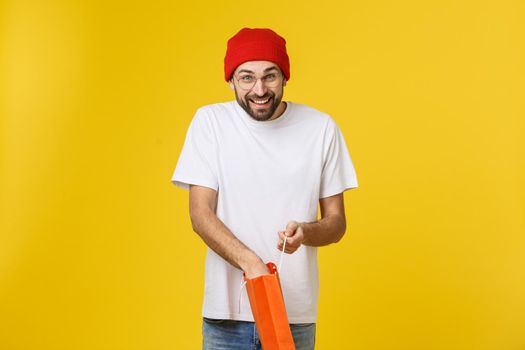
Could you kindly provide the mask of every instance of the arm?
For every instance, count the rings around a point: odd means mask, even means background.
[[[260,258],[240,241],[234,235],[215,214],[216,209],[217,193],[215,190],[202,186],[190,185],[190,216],[193,229],[211,249],[231,264],[245,272],[247,278],[253,278],[259,275],[268,274],[268,270],[266,266]]]
[[[344,208],[344,201],[343,192],[336,195],[320,199],[321,219],[311,223],[300,223],[293,221],[288,223],[285,231],[279,231],[278,249],[282,249],[285,235],[288,236],[286,246],[285,252],[290,253],[294,252],[303,244],[309,246],[323,246],[340,241],[346,230],[346,220]]]

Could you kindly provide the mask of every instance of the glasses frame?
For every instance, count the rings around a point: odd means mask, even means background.
[[[258,77],[254,75],[256,74],[245,74],[240,77],[236,75],[235,80],[236,80],[239,87],[240,88],[245,91],[249,91],[253,89],[253,88],[257,83],[258,80],[262,80],[261,81],[266,87],[273,88],[277,87],[279,84],[283,82],[284,77],[282,73],[276,70],[275,72],[267,73],[261,77]],[[252,86],[249,88],[245,88],[241,86],[240,80],[247,75],[251,76],[255,76],[255,81],[254,81]],[[276,82],[277,82],[275,86],[269,86],[268,83],[263,80],[266,76],[271,74],[275,74],[277,77]],[[272,83],[269,84],[273,84],[273,81]]]

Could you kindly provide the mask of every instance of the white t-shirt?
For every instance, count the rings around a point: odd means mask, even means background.
[[[287,102],[287,108],[279,118],[264,122],[256,121],[235,101],[206,105],[198,109],[188,129],[184,145],[171,181],[182,189],[189,189],[189,183],[212,188],[218,192],[216,215],[233,232],[235,236],[266,262],[271,261],[277,264],[281,253],[277,248],[278,230],[284,230],[289,221],[312,222],[317,220],[319,199],[337,194],[358,185],[355,171],[341,131],[330,116],[305,105]],[[290,323],[305,323],[316,322],[319,283],[318,279],[317,248],[302,245],[296,252],[284,256],[280,279],[287,312]],[[208,247],[205,270],[205,289],[202,315],[209,318],[254,321],[245,289],[240,289],[244,273],[230,264]],[[239,304],[240,292],[242,299]]]

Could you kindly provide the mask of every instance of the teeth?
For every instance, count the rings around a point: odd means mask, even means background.
[[[264,104],[268,102],[269,100],[269,98],[265,100],[252,100],[254,103],[259,104]]]

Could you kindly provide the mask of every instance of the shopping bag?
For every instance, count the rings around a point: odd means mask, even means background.
[[[266,264],[271,274],[261,276],[251,279],[244,278],[253,316],[255,321],[258,333],[264,350],[295,350],[295,347],[288,320],[278,274],[277,269],[274,263],[270,262]]]

